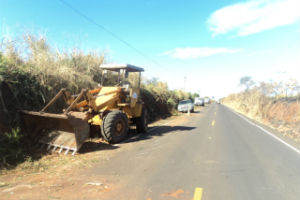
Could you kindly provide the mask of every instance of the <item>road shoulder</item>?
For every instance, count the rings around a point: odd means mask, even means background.
[[[230,108],[225,105],[221,105],[223,106],[227,109],[234,113],[244,120],[260,129],[267,134],[272,134],[274,138],[276,138],[279,142],[286,143],[291,146],[291,147],[296,149],[298,154],[300,154],[300,150],[299,143],[298,143],[291,138],[290,138],[286,136],[282,133],[273,128],[268,126],[248,117],[241,113]]]

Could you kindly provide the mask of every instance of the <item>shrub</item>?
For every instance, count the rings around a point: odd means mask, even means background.
[[[20,124],[14,122],[19,120],[17,114],[19,109],[30,110],[40,110],[60,89],[65,88],[73,94],[79,93],[83,89],[87,89],[95,87],[99,83],[101,83],[101,71],[99,67],[105,60],[104,54],[92,52],[86,53],[78,49],[67,50],[63,51],[54,50],[48,43],[46,37],[27,34],[21,40],[4,45],[4,49],[0,54],[0,98],[4,97],[4,106],[0,103],[0,131],[1,145],[1,155],[5,155],[1,161],[5,165],[18,161],[24,160],[23,146],[25,145],[24,137],[21,136],[19,129],[12,129],[8,133],[2,134],[8,130],[8,126],[12,128],[16,127]],[[169,116],[176,107],[180,100],[192,97],[191,94],[180,90],[170,91],[167,84],[155,78],[146,81],[142,85],[141,96],[148,110],[150,116],[150,120],[154,120],[163,117]],[[62,108],[62,103],[57,102],[52,108],[51,112],[60,112]]]
[[[26,153],[25,155],[22,142],[23,140],[23,135],[20,134],[20,130],[21,129],[17,128],[16,129],[12,129],[11,132],[7,132],[3,135],[0,138],[0,169],[5,167],[9,167],[9,166],[22,161],[26,158]]]
[[[227,98],[222,99],[222,103],[242,113],[251,118],[261,122],[272,126],[285,134],[289,135],[299,142],[300,136],[299,132],[300,128],[300,121],[299,119],[300,109],[298,101],[299,101],[299,97],[284,97],[280,98],[279,96],[269,95],[265,91],[261,86],[264,86],[264,84],[260,84],[262,85],[239,93],[229,95]],[[273,94],[272,90],[269,94]]]

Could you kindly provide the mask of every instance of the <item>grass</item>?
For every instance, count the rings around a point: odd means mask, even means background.
[[[249,117],[274,128],[278,130],[283,134],[293,139],[298,142],[300,141],[300,107],[299,102],[300,98],[295,96],[287,97],[282,97],[273,96],[267,95],[263,93],[260,87],[256,87],[250,90],[230,95],[222,100],[222,104],[223,103],[232,108],[244,114]]]
[[[21,126],[21,121],[18,115],[18,110],[40,110],[61,88],[65,88],[73,94],[77,94],[83,89],[90,89],[96,87],[101,81],[102,70],[98,67],[103,63],[107,62],[105,53],[92,51],[86,52],[76,48],[61,50],[52,47],[47,41],[46,36],[28,34],[24,34],[21,40],[5,44],[1,44],[0,59],[0,136],[1,140],[0,153],[1,158],[0,163],[0,168],[13,168],[23,162],[28,163],[23,167],[35,167],[31,164],[41,158],[43,153],[34,154],[30,147],[34,145],[16,127]],[[150,121],[167,117],[175,113],[176,107],[180,100],[190,98],[192,99],[197,95],[179,90],[170,91],[167,84],[157,79],[143,79],[141,95],[150,115]],[[55,112],[61,112],[64,103],[59,101],[48,111]]]
[[[22,162],[27,159],[27,155],[24,151],[23,140],[23,135],[20,134],[20,129],[18,128],[16,129],[12,129],[11,132],[5,132],[3,136],[1,137],[0,146],[0,169],[3,168],[8,168],[12,165],[19,162]]]

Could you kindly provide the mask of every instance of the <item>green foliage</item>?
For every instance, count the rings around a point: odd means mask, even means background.
[[[0,128],[8,124],[14,124],[12,127],[19,123],[1,123],[8,119],[12,121],[18,119],[18,110],[40,110],[61,88],[65,88],[73,94],[77,93],[84,89],[92,88],[101,83],[102,73],[99,67],[104,61],[104,56],[93,52],[86,53],[77,49],[66,51],[62,51],[54,50],[47,42],[46,38],[33,35],[25,35],[23,39],[5,46],[0,54],[0,86],[5,84],[12,92],[9,97],[5,96],[7,101],[5,104],[5,109],[2,109],[0,104]],[[169,90],[167,83],[160,81],[156,78],[149,79],[142,85],[141,96],[148,110],[150,116],[150,120],[154,120],[163,117],[169,116],[177,106],[179,101],[184,99],[193,98],[197,95],[180,90]],[[8,133],[3,134],[0,129],[0,143],[1,167],[6,167],[14,163],[18,163],[32,158],[26,157],[25,150],[26,142],[19,129],[13,129]],[[63,104],[58,101],[52,108],[51,112],[61,111]],[[117,79],[115,75],[112,79],[106,80],[105,84],[113,84]],[[137,77],[130,77],[133,79]]]
[[[65,52],[53,51],[51,47],[49,46],[45,37],[39,37],[32,35],[25,35],[22,43],[25,43],[26,49],[21,51],[18,44],[11,45],[6,48],[5,54],[6,64],[4,64],[4,69],[0,70],[2,73],[9,74],[18,72],[21,73],[28,73],[30,77],[36,79],[39,84],[42,88],[41,89],[42,94],[50,98],[58,92],[62,87],[66,88],[72,92],[75,93],[79,92],[82,88],[91,88],[100,83],[101,72],[99,65],[103,63],[104,57],[93,52],[85,53],[80,50],[74,49],[70,52]]]
[[[101,72],[99,65],[104,62],[104,57],[93,52],[85,53],[80,50],[74,49],[71,51],[55,51],[49,46],[45,37],[40,37],[33,35],[25,35],[21,41],[5,46],[4,51],[0,53],[0,80],[4,81],[8,84],[18,100],[22,102],[21,109],[38,110],[56,94],[61,88],[65,88],[73,94],[78,93],[83,89],[92,88],[96,86],[101,80]],[[58,104],[58,108],[53,110],[61,110],[62,105]],[[25,48],[25,49],[19,47],[21,46]]]
[[[195,100],[193,99],[199,95],[195,93],[194,94],[180,90],[169,90],[167,83],[158,80],[158,78],[153,78],[149,80],[145,80],[146,84],[142,85],[143,89],[142,94],[143,100],[148,107],[150,107],[148,109],[150,114],[150,118],[153,120],[159,117],[160,117],[171,115],[176,108],[180,100],[189,99]]]
[[[15,69],[12,70],[4,72],[0,70],[0,75],[7,84],[9,85],[17,99],[21,100],[23,102],[22,103],[19,108],[28,109],[39,109],[45,102],[45,96],[46,88],[41,86],[39,81],[37,79],[27,72],[21,70]]]
[[[191,93],[190,96],[190,98],[194,101],[196,97],[199,97],[199,94],[197,93]]]
[[[23,135],[20,134],[20,130],[21,129],[17,128],[16,129],[12,129],[11,132],[7,133],[7,132],[3,135],[0,138],[0,168],[7,167],[14,164],[14,163],[23,161],[26,157],[26,155],[23,148]]]
[[[171,98],[169,98],[167,102],[169,106],[170,105],[172,108],[176,108],[177,102],[176,103],[175,99]]]
[[[4,135],[6,136],[8,143],[9,144],[13,145],[17,145],[20,144],[21,139],[23,136],[18,133],[20,133],[20,129],[18,128],[14,129],[11,129],[13,130],[9,133],[5,133]]]
[[[104,60],[103,56],[92,52],[88,53],[75,49],[68,51],[54,51],[48,43],[45,37],[27,34],[23,38],[22,45],[15,43],[10,43],[0,55],[0,76],[10,87],[17,99],[21,102],[17,109],[38,110],[54,96],[61,88],[65,88],[73,94],[81,91],[81,89],[92,88],[101,82],[101,71],[99,66]],[[143,86],[146,91],[141,93],[147,97],[143,99],[149,104],[147,105],[151,111],[152,119],[162,116],[167,116],[175,109],[179,101],[185,99],[193,99],[197,95],[179,90],[170,91],[167,84],[157,79],[159,78],[153,78],[147,81]],[[58,104],[52,111],[61,110],[62,105]],[[104,82],[107,84],[116,82],[111,79]],[[25,49],[20,49],[20,46],[25,46]]]

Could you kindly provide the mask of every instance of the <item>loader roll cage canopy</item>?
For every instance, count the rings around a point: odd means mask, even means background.
[[[104,65],[100,65],[100,69],[102,69],[102,74],[101,85],[104,86],[123,86],[126,84],[130,83],[130,86],[134,88],[139,88],[140,86],[141,78],[141,74],[144,70],[143,68],[128,64],[106,64]],[[107,78],[108,71],[110,71],[109,78]]]

